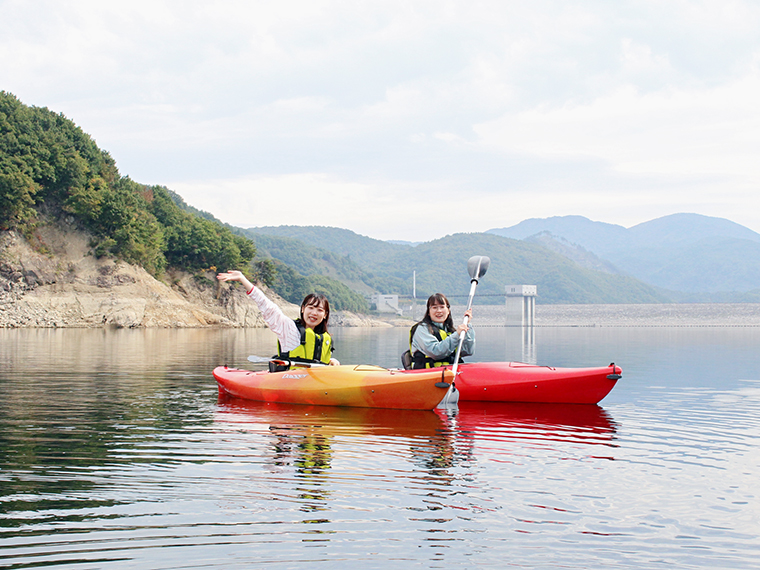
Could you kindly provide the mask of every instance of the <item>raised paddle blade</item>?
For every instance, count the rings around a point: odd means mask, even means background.
[[[473,256],[468,261],[468,272],[471,278],[476,281],[485,274],[490,264],[490,258],[486,256]]]
[[[473,299],[479,278],[485,274],[490,264],[490,258],[486,256],[473,256],[468,261],[468,272],[471,278],[471,287],[467,307],[468,311],[472,306]],[[455,356],[453,368],[453,372],[455,379],[458,372],[458,367],[465,335],[460,335],[460,337]],[[463,324],[467,324],[468,320],[466,315],[463,320]]]

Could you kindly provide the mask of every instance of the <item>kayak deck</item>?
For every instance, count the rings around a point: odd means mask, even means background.
[[[480,401],[579,404],[597,404],[610,392],[622,375],[622,369],[613,363],[606,367],[586,368],[560,368],[534,365],[517,362],[486,362],[482,363],[463,363],[459,365],[455,384],[458,391],[460,401]]]
[[[453,376],[450,370],[443,369],[421,370],[392,370],[370,365],[343,365],[293,369],[280,372],[252,371],[221,366],[214,369],[213,373],[221,392],[239,398],[258,401],[331,406],[431,410],[438,404],[446,393]]]

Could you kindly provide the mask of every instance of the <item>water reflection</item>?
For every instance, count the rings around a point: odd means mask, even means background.
[[[537,364],[537,357],[535,339],[535,327],[531,326],[521,327],[522,337],[522,362],[532,364]]]
[[[470,439],[474,441],[500,442],[514,440],[530,440],[551,448],[563,449],[565,443],[580,443],[588,445],[604,445],[614,447],[616,425],[609,413],[597,405],[538,404],[522,403],[476,402],[460,402],[457,407],[438,409],[437,413],[445,419],[451,432],[456,433],[458,439]]]
[[[238,400],[219,401],[211,370],[218,364],[244,365],[248,354],[272,354],[271,331],[0,331],[0,567],[155,568],[414,567],[502,567],[506,561],[520,568],[648,568],[661,559],[678,568],[753,567],[758,534],[756,489],[760,408],[756,330],[538,329],[534,330],[544,364],[573,367],[619,360],[628,374],[601,406],[463,402],[453,413],[276,405]],[[408,343],[408,330],[336,330],[342,358],[398,367],[398,355]],[[484,328],[478,331],[478,360],[528,360],[530,343],[522,345],[521,328]]]
[[[462,402],[459,407],[429,411],[325,407],[256,402],[220,396],[215,415],[215,423],[226,428],[266,436],[265,461],[285,479],[291,479],[294,496],[303,512],[329,511],[334,487],[342,484],[346,462],[359,461],[350,468],[367,481],[371,479],[368,466],[381,464],[389,458],[410,462],[414,470],[397,469],[409,486],[425,497],[423,510],[442,509],[454,495],[461,493],[462,480],[467,479],[473,485],[477,484],[478,462],[498,457],[524,456],[525,445],[573,458],[578,456],[578,446],[615,448],[616,424],[607,411],[596,405],[515,404],[479,402]],[[588,449],[579,454],[585,457],[613,459],[608,451],[595,453]],[[252,440],[250,445],[262,448],[261,440]],[[335,470],[336,462],[344,467]]]
[[[377,453],[387,452],[390,446],[396,451],[401,444],[409,449],[410,460],[416,465],[422,465],[437,477],[441,476],[439,470],[451,453],[450,435],[442,418],[432,411],[379,409],[298,405],[249,401],[220,395],[215,420],[219,424],[269,436],[269,462],[274,468],[291,468],[302,510],[313,511],[325,510],[330,497],[330,474],[339,448],[348,449],[347,454],[353,453],[344,442],[352,438],[360,446],[371,445]],[[373,451],[365,451],[368,457]]]
[[[219,395],[215,421],[233,424],[238,428],[260,429],[262,424],[300,434],[316,430],[329,437],[339,436],[358,437],[376,436],[381,437],[427,438],[436,436],[445,427],[442,418],[432,411],[300,405],[251,401]]]

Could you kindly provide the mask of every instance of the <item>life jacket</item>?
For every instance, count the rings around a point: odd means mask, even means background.
[[[410,346],[411,362],[411,369],[431,368],[451,365],[454,361],[456,357],[456,350],[441,360],[437,361],[418,350],[413,352],[412,345],[412,341],[418,326],[424,323],[420,322],[414,325],[410,330],[409,342]],[[434,326],[428,326],[428,329],[435,337],[439,342],[450,336],[454,332],[449,332]],[[459,362],[463,362],[460,356]],[[404,358],[402,355],[402,363]]]
[[[283,352],[279,340],[277,345],[278,353],[275,358],[287,359],[295,362],[316,363],[329,364],[333,350],[332,339],[328,332],[318,334],[313,329],[305,327],[300,319],[294,321],[300,333],[300,342],[299,346],[289,351]],[[270,367],[270,371],[280,371],[295,367],[294,366],[276,365]]]

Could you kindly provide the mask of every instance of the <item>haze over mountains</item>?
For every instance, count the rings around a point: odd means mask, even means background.
[[[755,302],[760,300],[760,235],[728,220],[693,214],[674,214],[629,228],[590,220],[580,216],[570,216],[527,220],[509,228],[491,229],[484,233],[458,234],[415,245],[375,240],[344,229],[309,226],[251,227],[242,231],[256,242],[261,254],[279,259],[303,272],[324,271],[345,282],[349,279],[356,290],[378,290],[384,293],[411,294],[411,275],[416,272],[418,297],[437,290],[465,295],[469,284],[465,269],[466,260],[473,255],[487,255],[493,259],[488,275],[479,286],[480,296],[501,296],[506,284],[537,284],[541,303],[647,303],[688,301],[699,302],[716,301]]]
[[[588,267],[593,266],[601,270],[631,275],[649,284],[676,292],[705,293],[749,292],[760,288],[760,234],[728,220],[695,214],[680,213],[659,218],[629,228],[590,220],[579,216],[569,216],[526,220],[512,227],[487,230],[491,234],[540,243]]]

